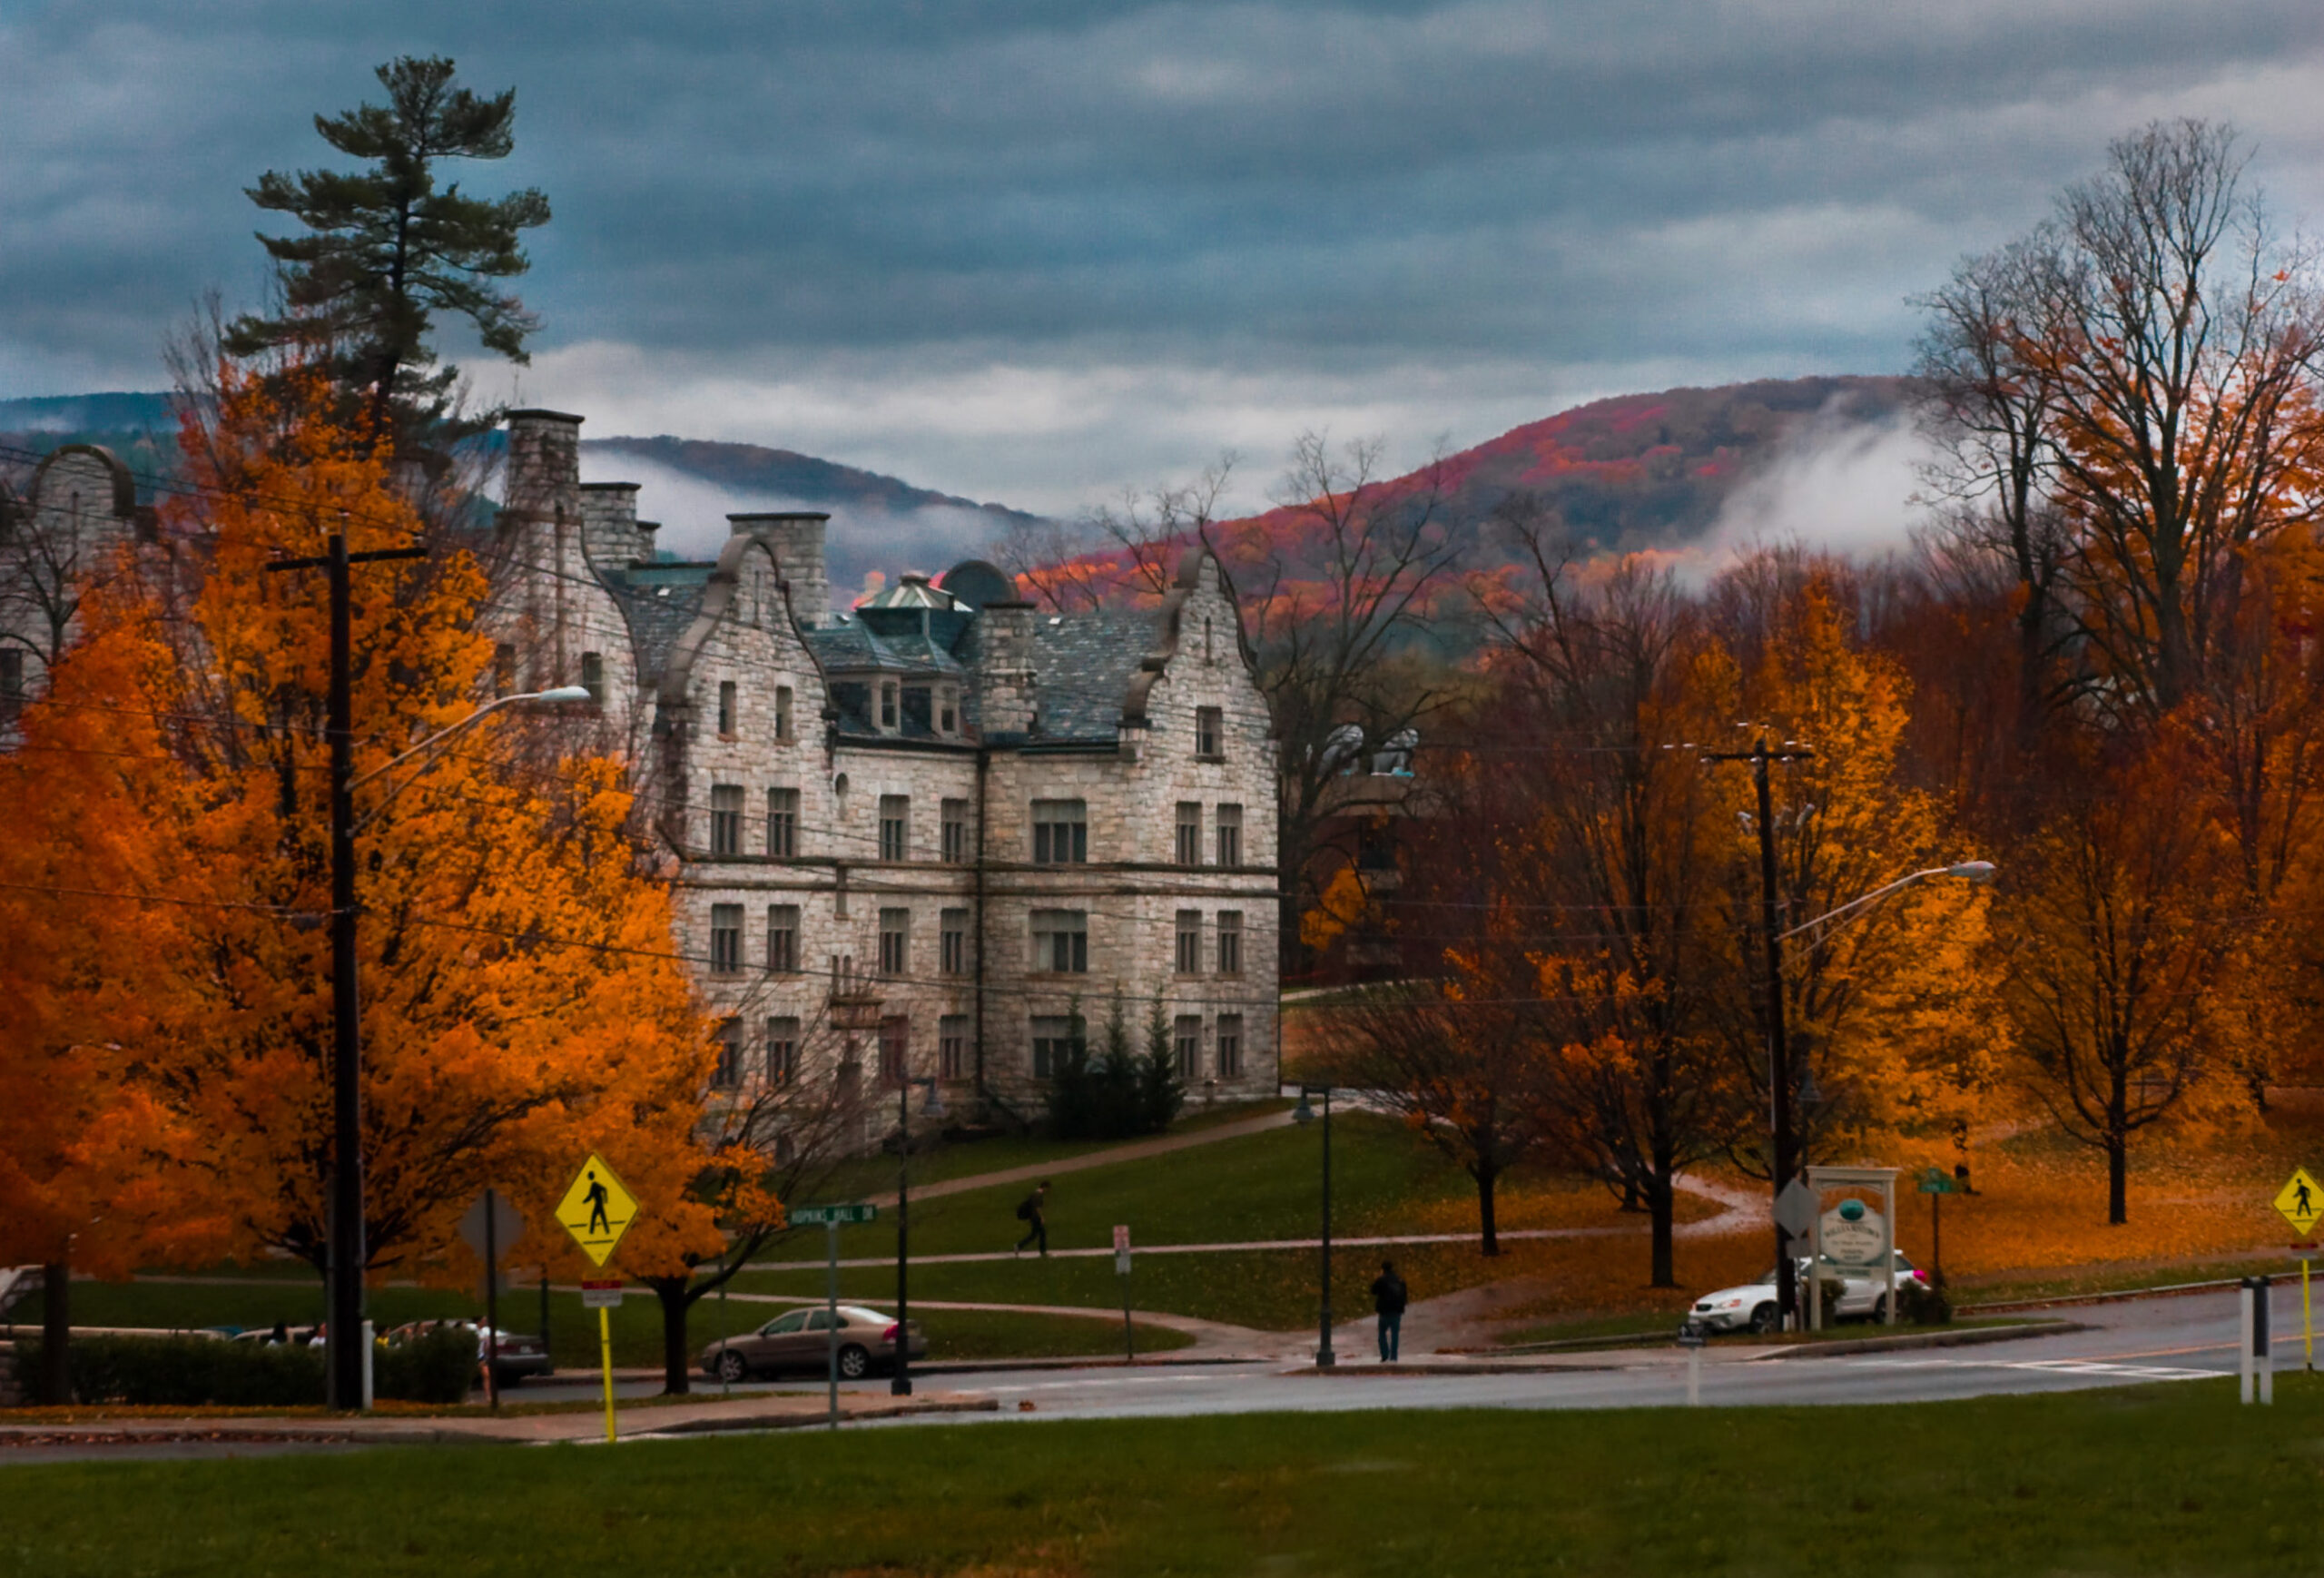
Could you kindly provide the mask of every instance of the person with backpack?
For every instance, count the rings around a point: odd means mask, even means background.
[[[1383,1260],[1381,1276],[1373,1282],[1370,1290],[1374,1300],[1378,1327],[1378,1345],[1381,1362],[1384,1364],[1396,1362],[1400,1352],[1401,1320],[1408,1301],[1408,1289],[1391,1261]]]
[[[1016,1208],[1017,1218],[1030,1224],[1025,1235],[1016,1245],[1011,1254],[1021,1255],[1023,1248],[1038,1240],[1039,1255],[1046,1258],[1048,1251],[1044,1207],[1045,1198],[1051,1185],[1044,1179]]]

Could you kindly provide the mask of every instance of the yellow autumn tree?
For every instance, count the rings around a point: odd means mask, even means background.
[[[322,382],[297,376],[260,382],[227,368],[214,424],[186,438],[196,488],[164,508],[163,538],[176,545],[94,614],[89,637],[59,670],[73,750],[94,751],[130,717],[152,741],[74,806],[78,843],[119,836],[171,903],[139,911],[93,903],[80,913],[138,1002],[133,1081],[172,1120],[178,1177],[188,1201],[222,1218],[229,1248],[280,1250],[325,1265],[331,1145],[326,611],[319,576],[268,571],[273,558],[313,554],[335,529],[358,551],[426,542],[427,557],[356,569],[352,711],[359,779],[475,711],[486,684],[490,646],[476,626],[486,584],[456,534],[432,529],[389,484],[384,464],[330,419]],[[695,1130],[713,1054],[709,1030],[671,942],[666,890],[641,872],[620,764],[559,754],[554,725],[495,716],[442,750],[367,783],[357,795],[367,1268],[447,1277],[458,1216],[489,1184],[538,1203],[592,1147],[643,1177],[696,1171],[709,1157]],[[716,1240],[711,1213],[672,1199],[670,1245]]]

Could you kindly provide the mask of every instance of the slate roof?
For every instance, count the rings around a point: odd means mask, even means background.
[[[657,684],[673,649],[700,612],[713,565],[684,565],[635,566],[600,573],[600,577],[623,608],[628,623],[639,675],[648,688]]]

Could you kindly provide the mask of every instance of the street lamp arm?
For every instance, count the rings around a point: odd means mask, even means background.
[[[523,693],[497,698],[481,705],[465,718],[438,732],[379,766],[353,779],[349,785],[350,792],[389,774],[407,761],[435,750],[449,739],[471,728],[487,716],[505,706],[535,702],[557,703],[591,700],[592,693],[584,685],[567,685],[533,693]],[[359,827],[370,820],[385,805],[384,801],[359,822]]]
[[[1780,940],[1787,941],[1861,910],[1909,885],[1937,877],[1960,877],[1976,883],[1990,882],[1996,869],[1991,862],[1971,861],[1945,867],[1927,869],[1906,875],[1778,934]]]

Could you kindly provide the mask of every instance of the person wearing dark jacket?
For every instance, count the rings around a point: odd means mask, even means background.
[[[1030,1224],[1028,1230],[1015,1247],[1013,1255],[1019,1255],[1026,1247],[1038,1242],[1040,1257],[1047,1257],[1048,1250],[1044,1208],[1046,1197],[1050,1186],[1047,1180],[1042,1180],[1034,1191],[1020,1203],[1016,1213],[1018,1219]]]
[[[1381,1363],[1395,1363],[1399,1356],[1401,1320],[1408,1301],[1408,1289],[1391,1261],[1383,1260],[1381,1275],[1371,1285],[1370,1290],[1374,1301],[1378,1325],[1378,1344]]]

